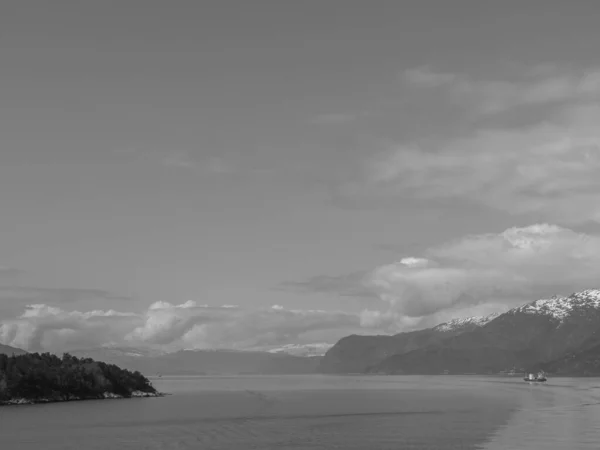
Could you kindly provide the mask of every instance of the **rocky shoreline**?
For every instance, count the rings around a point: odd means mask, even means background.
[[[23,405],[28,405],[50,403],[93,400],[114,399],[143,398],[150,398],[163,397],[169,395],[169,394],[158,392],[151,392],[133,391],[129,397],[127,397],[109,392],[105,392],[101,397],[89,397],[83,398],[75,397],[71,397],[67,399],[57,397],[55,398],[41,398],[37,399],[17,398],[1,401],[0,402],[0,406]]]

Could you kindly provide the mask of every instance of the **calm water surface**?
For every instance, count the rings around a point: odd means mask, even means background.
[[[509,450],[545,449],[597,449],[600,441],[600,381],[591,379],[552,379],[548,385],[531,385],[518,378],[455,377],[451,376],[415,377],[313,376],[171,377],[153,380],[156,387],[174,395],[155,399],[110,400],[0,408],[0,436],[3,450],[182,449],[232,450],[251,449],[342,449],[346,450],[407,449],[431,449],[446,450],[469,449]]]

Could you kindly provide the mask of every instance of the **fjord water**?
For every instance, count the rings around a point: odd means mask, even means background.
[[[553,379],[546,385],[524,383],[521,378],[439,376],[431,377],[311,376],[172,377],[153,380],[157,389],[174,394],[163,398],[90,401],[0,408],[0,436],[3,450],[182,449],[232,450],[243,449],[423,449],[456,450],[461,449],[596,449],[600,440],[600,381],[591,379]]]

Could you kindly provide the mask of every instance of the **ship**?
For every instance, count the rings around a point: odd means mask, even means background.
[[[531,382],[546,382],[547,380],[547,376],[546,378],[544,371],[539,371],[536,376],[532,373],[529,373],[527,377],[524,378],[524,381]]]

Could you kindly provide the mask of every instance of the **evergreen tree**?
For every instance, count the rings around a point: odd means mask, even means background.
[[[0,401],[6,401],[11,399],[22,398],[30,400],[62,400],[103,398],[106,392],[129,398],[135,390],[150,394],[156,392],[148,379],[138,372],[131,372],[113,365],[95,361],[89,358],[80,359],[67,353],[60,358],[48,353],[41,354],[34,353],[25,355],[11,356],[0,354]]]

